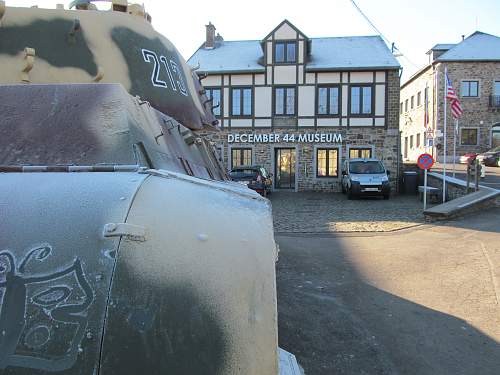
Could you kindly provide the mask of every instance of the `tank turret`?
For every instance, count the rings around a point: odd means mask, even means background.
[[[124,0],[112,0],[110,11],[98,11],[92,2],[85,0],[72,1],[73,10],[6,7],[4,0],[0,2],[0,84],[30,83],[34,84],[95,83],[121,83],[130,94],[149,102],[156,109],[172,117],[188,128],[194,130],[218,124],[212,112],[212,104],[204,94],[197,77],[174,46],[167,38],[155,31],[150,22],[151,18],[142,5],[130,5]]]
[[[149,15],[142,6],[114,0],[109,11],[99,11],[92,2],[76,0],[70,10],[7,7],[0,2],[0,374],[127,375],[145,374],[274,375],[278,374],[277,320],[275,270],[277,248],[274,239],[270,202],[243,185],[230,182],[211,143],[205,140],[199,130],[215,130],[216,120],[198,79],[172,44],[152,28]]]

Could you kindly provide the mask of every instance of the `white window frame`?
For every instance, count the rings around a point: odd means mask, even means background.
[[[326,181],[337,181],[341,179],[342,175],[342,166],[343,162],[342,155],[342,147],[337,144],[318,144],[313,146],[313,179],[315,182]],[[317,177],[317,149],[337,149],[338,167],[337,173],[337,177]]]
[[[471,147],[478,146],[479,144],[480,133],[480,129],[479,127],[475,127],[468,126],[464,127],[460,127],[459,136],[459,145],[462,147]],[[474,144],[462,144],[462,131],[465,129],[476,129],[477,131],[476,143]]]
[[[251,161],[252,165],[255,165],[255,146],[252,144],[248,144],[243,143],[239,144],[234,144],[228,145],[227,170],[230,171],[232,170],[232,150],[235,149],[251,149],[252,154]]]
[[[366,149],[371,148],[372,159],[374,156],[375,158],[375,146],[373,145],[347,145],[346,148],[346,159],[349,159],[350,151],[352,149]]]

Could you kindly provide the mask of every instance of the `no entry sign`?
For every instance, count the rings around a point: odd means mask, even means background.
[[[418,157],[417,162],[418,165],[421,169],[426,170],[430,169],[434,164],[434,162],[435,162],[433,158],[430,154],[425,153],[423,154],[422,154]]]

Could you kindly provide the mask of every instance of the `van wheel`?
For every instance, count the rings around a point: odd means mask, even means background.
[[[384,200],[389,200],[390,196],[390,194],[384,194],[383,197]]]

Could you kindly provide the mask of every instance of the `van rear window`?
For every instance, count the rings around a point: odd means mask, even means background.
[[[376,174],[385,173],[385,170],[382,164],[378,161],[352,161],[349,165],[350,172],[356,174]]]

